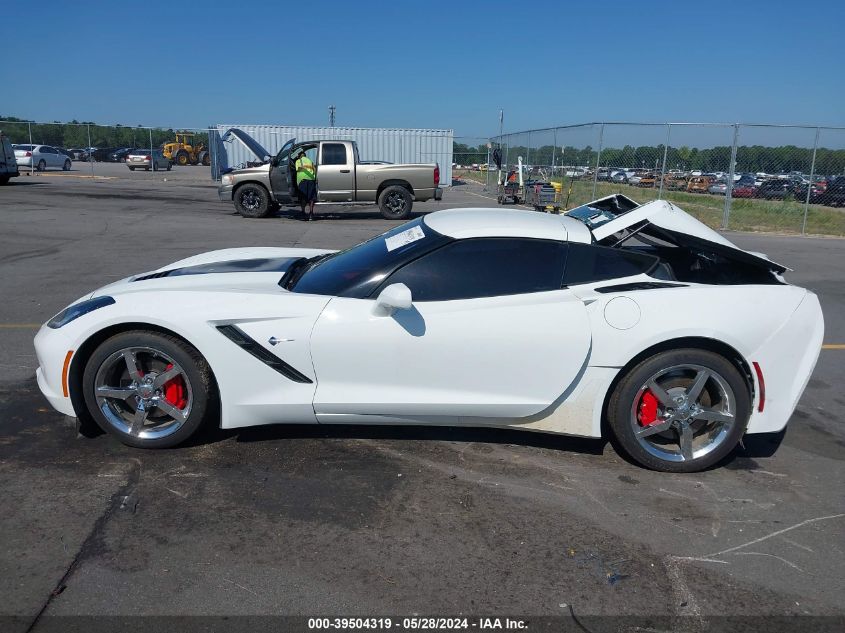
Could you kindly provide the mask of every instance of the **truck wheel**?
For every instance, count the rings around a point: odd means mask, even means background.
[[[176,153],[175,160],[176,164],[181,166],[185,166],[189,164],[190,160],[188,153],[183,150]]]
[[[234,201],[235,207],[242,217],[249,218],[257,218],[266,217],[269,211],[270,206],[269,193],[264,187],[256,184],[247,183],[239,187],[234,193]]]
[[[211,162],[209,153],[207,151],[200,153],[200,161],[203,166],[210,166]]]
[[[382,215],[385,219],[396,220],[406,219],[410,214],[413,202],[409,191],[404,187],[397,185],[393,185],[385,188],[378,197],[378,204]]]

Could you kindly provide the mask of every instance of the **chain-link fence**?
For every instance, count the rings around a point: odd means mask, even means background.
[[[26,175],[61,175],[92,178],[113,178],[124,177],[138,180],[167,177],[157,172],[178,172],[178,180],[209,180],[211,176],[211,165],[215,163],[216,144],[211,143],[210,128],[163,128],[140,126],[106,125],[84,122],[29,122],[13,120],[0,120],[0,130],[13,144],[19,171]]]
[[[845,235],[845,212],[837,208],[845,205],[845,128],[740,124],[684,124],[592,123],[517,132],[491,138],[493,148],[500,148],[505,175],[522,160],[525,178],[553,182],[557,189],[561,207],[572,208],[590,200],[619,192],[641,202],[659,198],[671,200],[712,227],[740,230],[762,230],[812,234]]]

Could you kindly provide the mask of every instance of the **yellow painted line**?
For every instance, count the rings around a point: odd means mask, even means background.
[[[19,324],[6,324],[0,323],[0,329],[39,329],[41,326],[41,324],[25,324],[27,323]]]
[[[845,350],[845,344],[824,344],[823,346],[822,344],[822,349],[829,350]]]

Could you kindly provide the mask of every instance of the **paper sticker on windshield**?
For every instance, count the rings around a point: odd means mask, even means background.
[[[388,253],[396,249],[421,239],[424,239],[425,235],[419,226],[414,226],[414,227],[392,236],[385,238],[385,242]]]

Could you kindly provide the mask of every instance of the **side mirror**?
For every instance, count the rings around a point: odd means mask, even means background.
[[[375,302],[374,313],[378,316],[390,316],[398,309],[410,309],[412,306],[412,295],[410,290],[405,284],[397,283],[388,286],[381,291]]]

